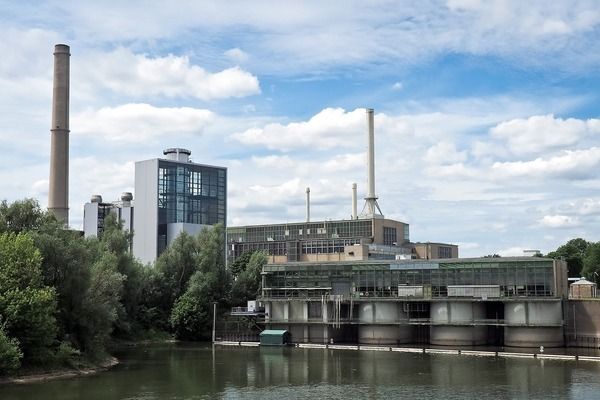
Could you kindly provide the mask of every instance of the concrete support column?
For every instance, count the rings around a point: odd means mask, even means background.
[[[289,302],[285,302],[283,308],[283,320],[285,321],[289,321]]]
[[[327,323],[328,321],[328,302],[324,302],[323,304],[322,302],[322,318],[323,322]]]

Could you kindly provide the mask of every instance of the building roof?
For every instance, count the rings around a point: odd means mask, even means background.
[[[288,331],[286,330],[264,330],[258,335],[261,336],[282,336],[288,333]]]
[[[589,281],[584,278],[580,278],[579,280],[571,284],[572,285],[582,285],[595,286],[596,284],[596,283]]]

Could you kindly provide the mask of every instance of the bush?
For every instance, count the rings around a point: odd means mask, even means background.
[[[21,367],[21,359],[23,358],[23,354],[20,349],[18,341],[16,339],[8,337],[2,326],[0,329],[0,375],[6,374],[16,370]]]

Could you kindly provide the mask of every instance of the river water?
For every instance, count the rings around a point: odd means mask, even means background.
[[[437,399],[442,400],[461,399],[600,399],[600,362],[555,361],[532,359],[503,359],[505,358],[322,349],[218,347],[204,345],[170,344],[130,348],[117,353],[122,364],[108,371],[92,376],[21,385],[0,386],[0,400],[33,399],[78,399],[87,400],[140,399],[150,400],[159,399],[308,399],[314,400],[337,399]]]

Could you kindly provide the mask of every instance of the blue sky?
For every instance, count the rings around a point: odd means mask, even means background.
[[[4,150],[0,167],[0,198],[10,200],[36,196],[45,207],[47,200],[53,45],[60,42],[71,45],[71,169],[70,216],[73,227],[80,228],[84,203],[96,192],[108,200],[117,199],[122,191],[133,191],[134,161],[160,156],[163,147],[189,147],[194,161],[229,167],[229,225],[292,221],[304,219],[304,189],[311,186],[312,218],[347,218],[350,213],[351,183],[358,182],[359,197],[365,194],[365,106],[376,111],[376,190],[385,216],[410,222],[413,241],[442,241],[460,244],[461,257],[490,254],[517,255],[532,247],[547,253],[574,236],[600,241],[600,124],[598,108],[600,53],[600,9],[595,1],[497,1],[459,0],[407,2],[376,1],[229,2],[165,1],[26,1],[0,1],[0,53],[0,144]]]

